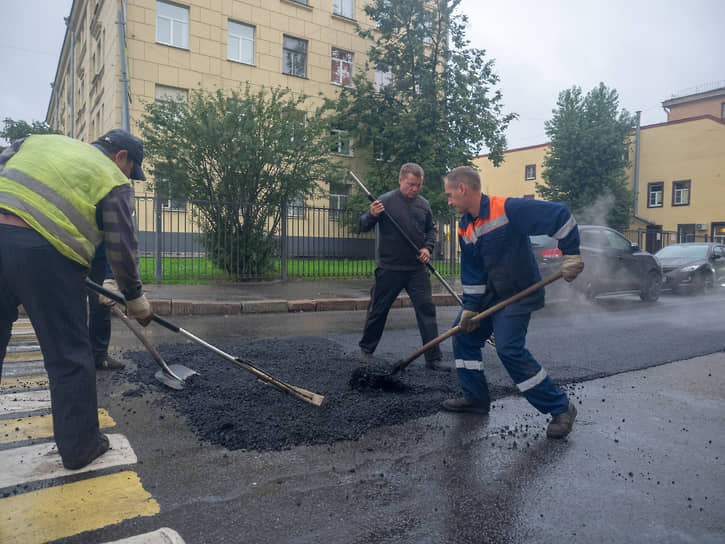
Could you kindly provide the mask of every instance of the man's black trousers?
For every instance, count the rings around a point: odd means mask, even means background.
[[[87,310],[82,266],[64,256],[34,230],[14,226],[0,225],[0,356],[0,372],[13,322],[18,318],[17,306],[22,303],[30,319],[39,342],[49,380],[54,434],[59,453],[65,462],[72,463],[87,459],[90,452],[96,449],[101,438],[97,414],[96,375],[86,322]]]
[[[411,271],[386,270],[381,268],[375,268],[375,283],[371,290],[371,296],[362,338],[359,343],[361,350],[367,353],[373,353],[381,339],[390,308],[397,297],[404,288],[407,292],[413,305],[421,338],[424,344],[438,336],[438,330],[435,305],[433,301],[430,281],[427,268],[423,265]],[[425,352],[426,361],[440,360],[441,356],[440,348],[436,346]]]

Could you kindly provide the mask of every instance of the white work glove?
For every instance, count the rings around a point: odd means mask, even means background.
[[[115,279],[105,279],[103,283],[103,288],[121,297],[122,296],[118,287]],[[116,302],[99,293],[98,296],[99,303],[108,306],[113,306]]]
[[[473,311],[467,310],[463,310],[461,314],[459,325],[462,330],[467,333],[471,333],[477,329],[481,324],[477,321],[472,321],[472,318],[478,314]]]
[[[564,279],[568,282],[572,281],[584,270],[584,264],[580,255],[563,255],[560,270]]]
[[[135,318],[143,327],[147,326],[152,319],[153,314],[150,302],[148,300],[145,294],[132,300],[127,300],[126,303],[127,312],[129,316]]]

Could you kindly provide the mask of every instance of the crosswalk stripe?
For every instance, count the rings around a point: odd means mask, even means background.
[[[2,379],[4,383],[6,378],[15,377],[26,376],[45,373],[44,363],[42,359],[24,362],[15,362],[11,364],[3,364],[3,375]]]
[[[36,391],[24,391],[7,393],[0,395],[0,414],[3,415],[45,409],[50,409],[51,405],[50,400],[50,391],[47,389]]]
[[[23,440],[28,440],[53,437],[53,416],[49,415],[32,416],[19,419],[5,420],[0,420],[0,444],[7,444]],[[115,422],[105,409],[98,409],[99,424],[101,428],[109,428],[115,426]]]
[[[184,544],[185,542],[178,532],[168,527],[164,527],[155,531],[105,543],[106,544]]]
[[[11,353],[9,349],[4,359],[5,362],[27,361],[34,360],[42,360],[42,352],[38,349],[32,349],[34,350],[16,351]]]
[[[131,518],[152,516],[161,512],[158,503],[143,487],[137,474],[131,470],[107,475],[0,499],[0,534],[3,544],[38,544],[71,536],[83,532],[102,528]]]
[[[121,434],[109,434],[110,450],[82,469],[72,471],[64,468],[55,443],[46,443],[11,449],[2,451],[4,468],[0,473],[0,488],[14,486],[35,481],[55,478],[113,467],[137,463],[137,458],[127,439]]]
[[[31,389],[43,387],[48,387],[49,381],[47,375],[39,374],[33,375],[9,376],[3,376],[2,381],[0,384],[0,392],[11,392],[15,390]]]

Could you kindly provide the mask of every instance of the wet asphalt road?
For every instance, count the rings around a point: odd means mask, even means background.
[[[190,542],[330,542],[353,543],[402,542],[615,542],[722,542],[725,537],[724,467],[725,443],[722,434],[725,412],[723,367],[706,360],[651,368],[669,362],[725,351],[722,321],[725,292],[705,297],[663,296],[657,303],[641,303],[637,297],[609,297],[593,304],[556,301],[533,316],[527,345],[557,382],[564,383],[581,412],[571,439],[556,443],[543,438],[546,420],[517,396],[498,400],[490,417],[460,416],[440,412],[392,427],[380,427],[355,440],[276,451],[230,451],[199,439],[166,400],[166,391],[152,387],[140,396],[123,396],[134,386],[120,376],[102,376],[99,385],[99,405],[108,409],[137,452],[141,479],[160,504],[162,513],[66,540],[70,542],[105,541],[169,525]],[[174,321],[214,344],[293,336],[322,336],[339,344],[342,350],[354,357],[364,317],[363,312],[325,312],[309,314],[181,318]],[[412,309],[393,310],[377,356],[392,362],[420,347]],[[113,344],[121,350],[138,350],[138,345],[120,323],[114,322]],[[487,377],[493,386],[511,383],[488,349]],[[180,343],[182,338],[154,325],[145,330],[155,344]],[[441,333],[454,319],[456,308],[438,308]],[[443,344],[444,357],[452,358],[449,340]],[[293,412],[297,401],[278,400]],[[690,385],[689,374],[705,378]]]

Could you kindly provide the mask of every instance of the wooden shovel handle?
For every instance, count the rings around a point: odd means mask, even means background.
[[[560,271],[532,285],[507,299],[500,302],[473,317],[472,321],[477,322],[485,318],[541,288],[553,282],[562,277],[562,273]],[[440,343],[446,339],[461,331],[460,325],[457,325],[444,333],[425,344],[412,354],[398,362],[394,368],[393,373],[397,372],[401,370],[426,351]]]

